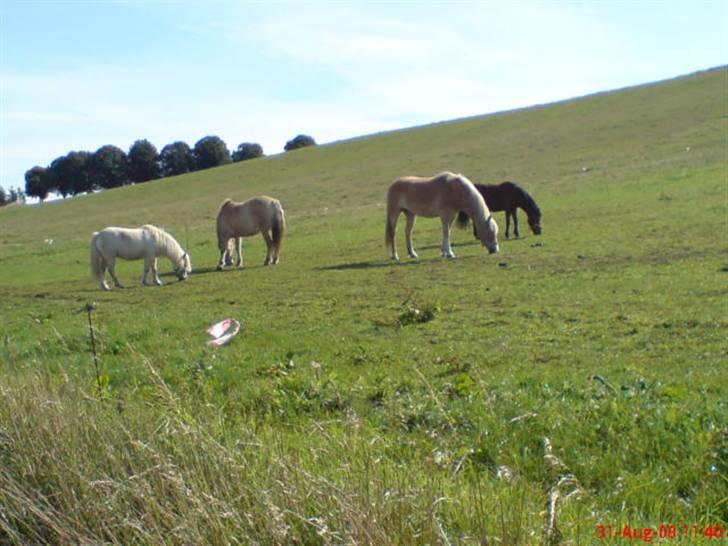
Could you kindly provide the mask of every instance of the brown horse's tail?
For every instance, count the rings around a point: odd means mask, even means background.
[[[271,229],[273,242],[276,250],[276,254],[280,251],[286,227],[285,216],[284,210],[279,202],[276,202],[273,220]]]

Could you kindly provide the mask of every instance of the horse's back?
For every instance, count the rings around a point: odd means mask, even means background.
[[[472,185],[466,178],[461,175],[446,171],[432,177],[404,176],[397,179],[390,185],[388,192],[388,207],[393,214],[395,210],[408,210],[417,215],[428,217],[440,216],[446,211],[457,209],[456,201],[458,200],[460,191],[464,186]]]
[[[223,202],[217,217],[218,232],[222,237],[245,236],[254,235],[263,230],[270,230],[277,212],[282,210],[282,206],[279,200],[265,195],[253,197],[243,202],[235,202],[229,199]]]
[[[152,238],[144,228],[131,228],[115,227],[111,226],[94,233],[92,237],[92,242],[99,251],[106,256],[117,256],[126,259],[139,259],[145,254],[149,247],[149,242]]]

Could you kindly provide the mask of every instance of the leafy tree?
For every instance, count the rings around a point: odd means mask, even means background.
[[[155,146],[149,140],[144,139],[135,141],[131,147],[128,154],[129,168],[129,176],[133,182],[138,183],[161,178],[161,167],[159,162],[160,156]]]
[[[56,191],[61,194],[63,198],[72,193],[73,181],[75,175],[73,171],[72,163],[67,156],[61,156],[52,161],[48,169],[50,173],[50,177],[48,185],[49,192]]]
[[[39,166],[35,166],[25,173],[25,192],[27,196],[36,197],[42,202],[47,198],[49,192],[49,188],[51,177],[48,169]]]
[[[129,173],[128,158],[125,152],[116,146],[110,145],[105,145],[98,149],[91,158],[91,180],[94,185],[105,189],[117,187],[130,183]]]
[[[162,150],[160,154],[161,171],[163,176],[173,176],[183,174],[194,170],[195,160],[193,153],[189,146],[184,142],[178,141],[171,144],[166,145]]]
[[[293,139],[285,143],[284,151],[290,151],[301,148],[309,146],[315,146],[316,144],[315,140],[309,135],[299,134]]]
[[[232,154],[232,158],[233,162],[237,162],[256,158],[264,156],[263,149],[259,143],[241,143]]]
[[[224,141],[216,136],[206,136],[201,139],[195,144],[193,152],[194,153],[196,170],[205,169],[231,163],[231,158],[230,153]]]
[[[92,154],[87,151],[72,151],[67,154],[66,159],[67,163],[66,167],[71,178],[70,185],[70,192],[74,195],[86,192],[91,193],[97,187],[93,179],[93,171]]]
[[[0,206],[6,205],[7,201],[7,195],[4,188],[0,185]]]

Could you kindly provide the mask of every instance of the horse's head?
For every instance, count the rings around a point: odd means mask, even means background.
[[[498,234],[498,226],[491,214],[489,214],[477,229],[477,235],[483,246],[485,246],[490,254],[496,253],[499,251],[499,247],[497,238]]]
[[[543,232],[540,223],[540,215],[538,216],[529,216],[528,223],[532,231],[535,235],[539,235]]]
[[[187,278],[191,272],[191,261],[189,255],[185,252],[175,266],[174,271],[175,274],[180,281],[187,279]]]

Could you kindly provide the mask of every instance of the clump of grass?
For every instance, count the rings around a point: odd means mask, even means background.
[[[433,304],[419,304],[408,299],[401,305],[404,307],[404,311],[400,314],[397,320],[397,325],[402,327],[414,324],[420,324],[429,322],[434,320],[436,313],[440,311],[439,305]]]

